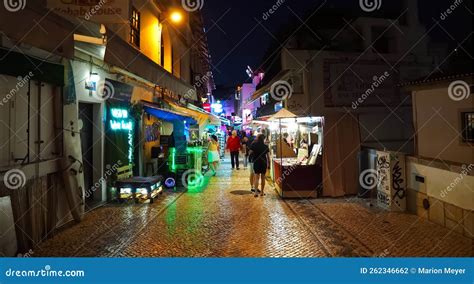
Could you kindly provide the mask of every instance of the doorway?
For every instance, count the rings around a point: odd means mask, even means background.
[[[90,206],[94,203],[94,196],[93,192],[94,180],[93,145],[93,104],[81,103],[79,105],[79,119],[81,119],[83,123],[83,126],[80,133],[81,139],[81,146],[83,162],[84,180],[85,191],[86,211],[88,210]]]

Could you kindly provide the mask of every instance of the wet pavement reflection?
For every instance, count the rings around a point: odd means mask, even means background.
[[[64,229],[35,249],[35,256],[107,256],[132,257],[289,257],[360,256],[470,256],[474,250],[472,240],[412,215],[381,212],[355,199],[316,200],[281,200],[268,185],[266,197],[256,198],[251,194],[247,170],[232,170],[226,160],[221,166],[216,177],[206,177],[206,187],[192,192],[166,192],[153,204],[115,204],[99,208],[88,214],[82,223]]]

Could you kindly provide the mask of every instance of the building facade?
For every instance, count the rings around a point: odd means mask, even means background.
[[[408,211],[472,238],[474,226],[474,200],[473,196],[474,180],[474,145],[473,141],[474,127],[474,98],[472,93],[473,77],[472,73],[449,76],[443,76],[424,81],[415,81],[404,85],[412,92],[414,125],[416,130],[415,155],[407,157],[407,199]]]
[[[0,58],[1,93],[6,95],[1,99],[0,132],[0,177],[6,181],[13,172],[16,183],[0,185],[0,196],[9,200],[15,227],[7,230],[16,235],[19,252],[28,251],[57,228],[72,220],[80,221],[86,211],[109,200],[108,182],[119,161],[116,157],[110,160],[109,150],[118,144],[114,130],[124,131],[123,137],[129,137],[119,155],[121,162],[133,164],[136,175],[144,174],[147,148],[142,138],[146,126],[154,122],[144,121],[144,115],[137,115],[133,124],[122,124],[119,130],[114,122],[118,115],[122,119],[139,113],[134,111],[143,101],[169,108],[168,102],[185,106],[189,104],[201,106],[202,98],[210,95],[214,87],[209,56],[202,18],[200,11],[188,12],[173,1],[133,1],[64,3],[59,1],[29,1],[23,10],[12,12],[1,7],[0,14],[1,37]],[[163,122],[161,131],[170,133],[169,126]],[[31,26],[31,21],[20,21],[25,18],[37,21],[37,25]],[[119,113],[115,110],[128,110]]]

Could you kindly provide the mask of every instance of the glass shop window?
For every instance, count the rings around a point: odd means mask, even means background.
[[[471,143],[474,142],[474,112],[464,112],[460,115],[462,115],[462,136],[463,142],[467,143]]]
[[[135,46],[139,48],[140,46],[140,14],[137,9],[133,8],[132,9],[132,14],[130,22],[130,43]]]

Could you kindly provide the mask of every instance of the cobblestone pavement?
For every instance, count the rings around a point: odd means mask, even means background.
[[[257,257],[261,256],[278,257],[370,256],[473,256],[473,241],[454,232],[409,214],[381,212],[356,199],[281,200],[271,188],[267,186],[267,196],[254,198],[249,189],[248,174],[246,170],[232,171],[228,163],[224,162],[216,177],[206,179],[207,186],[203,190],[185,193],[167,192],[153,204],[126,204],[105,206],[87,214],[83,222],[64,229],[35,249],[35,256],[77,256],[168,257],[178,256],[187,257]]]

